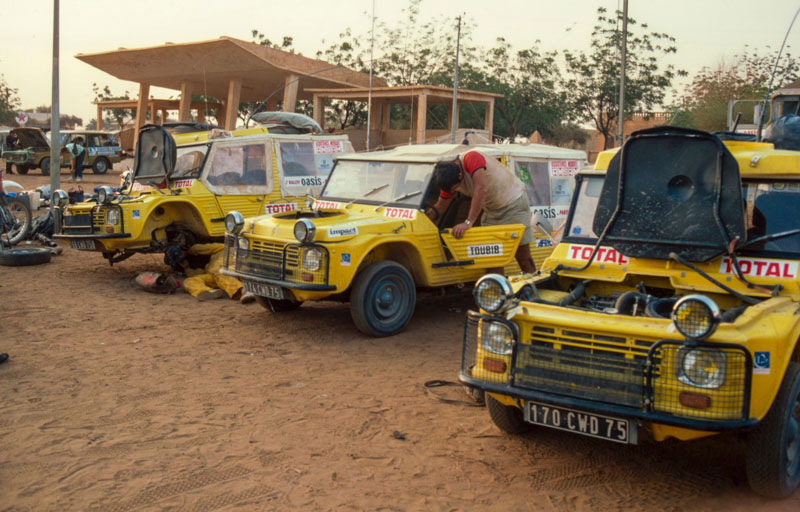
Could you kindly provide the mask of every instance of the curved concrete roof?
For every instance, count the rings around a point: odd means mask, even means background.
[[[121,79],[180,91],[182,81],[189,80],[193,93],[220,98],[227,97],[230,80],[236,78],[242,79],[241,101],[261,101],[271,95],[280,98],[287,76],[294,75],[303,76],[298,83],[298,99],[310,100],[313,96],[304,89],[316,88],[369,87],[369,75],[322,61],[222,35],[219,39],[199,42],[174,44],[133,49],[120,48],[114,51],[90,54],[77,54],[76,58]],[[373,76],[373,85],[377,87],[386,86],[385,80]]]

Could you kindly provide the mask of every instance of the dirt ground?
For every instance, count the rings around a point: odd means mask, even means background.
[[[138,272],[164,268],[160,256],[140,255],[111,267],[97,254],[67,249],[49,264],[31,267],[0,267],[0,350],[12,356],[0,369],[0,511],[292,510],[498,510],[509,511],[600,510],[756,510],[800,511],[800,490],[783,502],[761,499],[748,489],[744,465],[744,437],[725,435],[684,443],[643,441],[637,446],[623,446],[542,428],[515,438],[496,430],[484,409],[441,401],[426,393],[422,383],[434,379],[456,381],[465,313],[473,304],[469,295],[421,300],[408,330],[392,338],[366,338],[352,326],[347,305],[327,302],[307,304],[297,311],[275,315],[258,306],[224,299],[200,303],[186,293],[164,296],[145,293],[131,281]],[[119,167],[103,177],[87,173],[83,188],[119,182]],[[7,176],[31,189],[50,181],[34,170],[29,176]],[[469,400],[459,386],[437,388],[439,395],[458,401]]]

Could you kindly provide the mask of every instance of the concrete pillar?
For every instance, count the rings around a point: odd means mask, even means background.
[[[134,143],[134,148],[138,142],[138,136],[140,127],[146,123],[146,114],[149,95],[149,84],[145,83],[139,83],[139,95],[137,103],[136,112]]]
[[[485,106],[485,120],[484,129],[488,131],[489,137],[491,142],[493,131],[493,124],[494,102],[494,98],[490,98],[487,102]]]
[[[197,109],[197,119],[198,123],[204,123],[205,121],[205,107],[201,107]]]
[[[325,102],[325,98],[317,94],[313,94],[313,119],[324,129],[324,118]]]
[[[299,76],[291,73],[285,77],[285,83],[283,101],[283,112],[295,112],[299,82]]]
[[[159,123],[163,125],[167,120],[168,118],[168,113],[167,109],[161,109],[160,113],[161,117],[161,122]]]
[[[97,107],[97,112],[96,123],[98,131],[103,129],[103,110],[102,106],[98,104]]]
[[[179,121],[183,122],[191,120],[192,84],[188,81],[184,80],[181,83],[181,88],[178,118]]]
[[[427,98],[427,92],[423,91],[418,97],[416,121],[416,132],[415,141],[417,144],[421,144],[425,143],[426,135]]]
[[[226,102],[225,121],[223,126],[227,130],[233,130],[235,129],[238,117],[238,108],[240,101],[241,90],[242,82],[242,78],[232,78],[229,82],[228,94]]]

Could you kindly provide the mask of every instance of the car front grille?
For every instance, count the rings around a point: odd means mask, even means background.
[[[64,216],[63,221],[64,230],[66,234],[92,234],[92,219],[93,215],[89,213],[85,213],[83,214],[79,214]]]
[[[234,247],[235,241],[234,237],[226,237],[227,253],[227,258],[230,259],[231,252],[235,250],[235,270],[240,273],[271,279],[282,280],[286,278],[284,274],[291,274],[293,270],[297,268],[299,263],[299,247],[295,245],[288,245],[258,240],[250,240],[251,245],[249,250]]]

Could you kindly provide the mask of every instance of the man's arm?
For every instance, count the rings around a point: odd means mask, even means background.
[[[474,171],[471,175],[473,183],[473,195],[471,200],[469,212],[466,220],[470,222],[464,222],[457,225],[453,228],[452,234],[456,239],[460,239],[466,231],[470,227],[478,220],[483,209],[486,195],[486,189],[485,168],[481,168]]]
[[[446,212],[454,197],[444,198],[439,196],[435,204],[431,207],[426,210],[426,214],[431,220],[436,221],[442,215]]]

